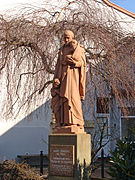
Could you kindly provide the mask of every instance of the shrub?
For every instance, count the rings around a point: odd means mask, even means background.
[[[0,164],[0,179],[3,180],[42,180],[43,178],[38,174],[33,170],[35,169],[30,168],[30,166],[28,164],[24,163],[15,163],[15,161],[14,160],[10,161],[6,161],[8,160],[4,161]]]
[[[111,153],[111,167],[109,169],[108,174],[109,174],[116,180],[135,180],[135,141],[132,140],[130,136],[129,138],[125,138],[124,140],[118,140],[117,143],[116,149],[112,152]],[[134,136],[135,138],[135,131],[132,131],[132,137]]]

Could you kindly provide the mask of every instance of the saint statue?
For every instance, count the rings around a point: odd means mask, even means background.
[[[53,82],[53,86],[51,90],[52,100],[52,108],[54,115],[55,113],[56,125],[56,132],[66,132],[67,128],[71,133],[75,133],[84,132],[84,123],[82,109],[81,104],[81,100],[84,100],[85,94],[85,90],[86,68],[85,50],[74,38],[74,34],[71,30],[66,30],[64,33],[64,39],[65,43],[59,52],[58,59],[56,65],[54,77]],[[63,131],[60,130],[62,129]]]

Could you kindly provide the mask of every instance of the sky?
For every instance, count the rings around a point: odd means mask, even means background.
[[[135,0],[110,0],[110,2],[114,3],[119,6],[135,14]]]

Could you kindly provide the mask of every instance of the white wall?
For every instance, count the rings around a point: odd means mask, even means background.
[[[0,161],[4,159],[13,159],[17,157],[17,155],[29,153],[27,154],[39,154],[41,149],[42,151],[43,149],[43,153],[46,154],[48,153],[48,144],[47,146],[48,140],[48,136],[50,128],[49,126],[51,118],[51,110],[52,109],[48,108],[50,102],[48,101],[30,114],[26,117],[18,122],[11,120],[4,121],[0,120],[0,131],[1,133],[4,129],[5,130],[1,136],[0,137]]]

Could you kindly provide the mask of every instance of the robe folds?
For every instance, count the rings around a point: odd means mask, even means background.
[[[86,65],[85,52],[83,48],[79,43],[77,47],[74,52],[71,53],[70,49],[69,47],[64,45],[60,50],[55,70],[54,79],[59,79],[60,83],[59,87],[55,88],[53,86],[51,91],[52,95],[52,109],[55,115],[56,121],[56,126],[67,125],[75,125],[80,126],[80,127],[84,125],[82,110],[81,103],[81,99],[84,100],[85,94],[85,89],[86,69]],[[67,57],[71,56],[70,61]]]

